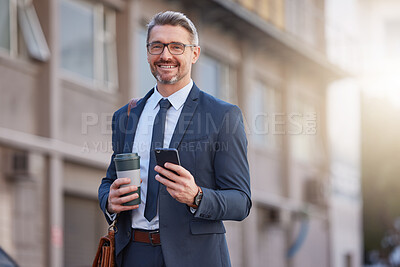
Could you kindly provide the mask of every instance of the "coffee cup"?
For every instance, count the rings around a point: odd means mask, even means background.
[[[122,154],[117,154],[114,158],[115,167],[116,167],[117,178],[128,178],[132,181],[128,184],[121,185],[121,187],[131,186],[133,185],[138,187],[138,190],[122,195],[123,196],[127,196],[136,193],[140,196],[138,198],[128,202],[122,204],[125,206],[129,206],[141,204],[140,183],[141,185],[140,170],[140,156],[136,153],[124,153]]]

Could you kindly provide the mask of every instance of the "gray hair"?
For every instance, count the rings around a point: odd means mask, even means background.
[[[189,32],[191,41],[192,43],[193,44],[197,46],[199,41],[197,30],[196,28],[190,19],[185,15],[183,13],[171,11],[164,11],[166,12],[161,12],[156,14],[151,20],[147,26],[147,43],[149,40],[150,33],[154,26],[160,25],[165,25],[180,26],[184,28]]]

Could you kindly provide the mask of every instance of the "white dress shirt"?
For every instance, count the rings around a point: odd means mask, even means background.
[[[148,174],[150,155],[150,150],[152,137],[152,133],[154,120],[159,110],[159,101],[164,97],[157,91],[155,85],[154,92],[147,101],[142,113],[139,119],[135,135],[132,151],[132,153],[137,153],[140,157],[140,176],[142,180],[141,187],[141,203],[138,209],[132,210],[132,228],[154,230],[159,228],[159,215],[158,208],[156,216],[149,223],[144,215],[146,201],[148,180]],[[189,84],[168,97],[167,98],[172,105],[167,111],[163,146],[164,148],[169,147],[176,125],[186,100],[193,85],[193,81],[190,80]]]

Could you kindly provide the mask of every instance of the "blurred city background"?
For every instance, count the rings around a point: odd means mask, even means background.
[[[0,266],[57,267],[91,266],[99,238],[106,233],[106,223],[97,203],[97,189],[108,165],[111,154],[111,119],[113,112],[134,97],[142,97],[155,83],[146,60],[146,24],[155,13],[167,10],[181,11],[189,16],[198,28],[202,53],[193,70],[193,79],[202,90],[237,105],[243,110],[249,142],[248,151],[251,174],[253,207],[250,216],[244,222],[225,222],[232,266],[255,267],[317,267],[400,266],[400,166],[398,162],[400,127],[400,1],[392,0],[67,0],[0,0]]]

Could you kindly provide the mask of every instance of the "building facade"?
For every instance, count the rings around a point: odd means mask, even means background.
[[[340,252],[346,240],[332,240],[343,228],[332,228],[332,222],[343,213],[333,213],[331,203],[332,159],[327,118],[327,89],[331,83],[348,75],[340,61],[333,61],[328,58],[324,0],[211,0],[201,1],[177,0],[103,0],[99,1],[69,0],[36,0],[32,1],[0,0],[0,93],[0,212],[0,246],[22,266],[90,266],[99,238],[106,231],[106,224],[97,202],[97,189],[108,165],[111,152],[111,119],[113,112],[134,97],[143,96],[155,83],[147,65],[145,42],[146,24],[155,13],[166,10],[181,11],[188,15],[198,28],[202,53],[193,70],[193,79],[202,90],[238,105],[243,111],[249,141],[248,152],[251,176],[253,206],[250,216],[243,222],[225,222],[232,266],[263,266],[284,267],[359,266],[360,250],[356,242]],[[361,240],[360,232],[343,233],[350,239]],[[345,266],[332,260],[335,254],[348,260]],[[359,199],[353,208],[358,212],[361,204]]]

